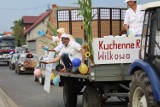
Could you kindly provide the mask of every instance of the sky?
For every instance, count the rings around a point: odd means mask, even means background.
[[[24,16],[37,16],[46,11],[52,4],[56,4],[58,6],[78,6],[76,4],[78,0],[0,0],[0,33],[4,32],[5,31],[11,31],[11,29],[9,29],[13,26],[13,22],[20,19]],[[124,0],[92,0],[92,6],[95,7],[107,7],[126,8],[128,4],[124,3]],[[160,1],[158,0],[137,0],[139,4],[142,4],[154,1]]]

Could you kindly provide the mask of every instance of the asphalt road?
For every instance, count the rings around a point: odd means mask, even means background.
[[[4,66],[3,64],[0,64],[0,86],[6,93],[18,106],[19,107],[64,107],[63,101],[62,88],[63,87],[56,87],[52,85],[51,88],[51,92],[49,93],[43,90],[43,86],[38,83],[39,82],[34,82],[34,79],[33,74],[20,74],[19,76],[17,73],[16,75],[14,70],[10,70],[8,66]],[[115,98],[111,99],[108,100],[110,101],[109,103],[107,102],[105,106],[102,107],[127,107],[127,106],[118,102],[119,103],[115,103],[115,101],[119,101]],[[82,107],[82,96],[78,97],[78,102],[77,107]]]

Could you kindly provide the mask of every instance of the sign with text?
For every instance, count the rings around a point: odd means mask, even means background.
[[[93,41],[93,45],[92,43],[94,54],[94,60],[95,64],[106,64],[123,63],[130,63],[134,61],[135,59],[139,59],[139,52],[141,43],[140,37],[105,37],[103,38],[94,38]]]

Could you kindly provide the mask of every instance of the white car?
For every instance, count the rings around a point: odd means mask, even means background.
[[[17,59],[17,57],[21,54],[17,53],[15,53],[11,55],[9,62],[9,68],[12,70],[16,69],[15,68],[15,63]]]

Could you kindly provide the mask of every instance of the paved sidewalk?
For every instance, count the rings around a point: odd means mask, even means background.
[[[7,95],[0,87],[0,107],[18,107]]]

